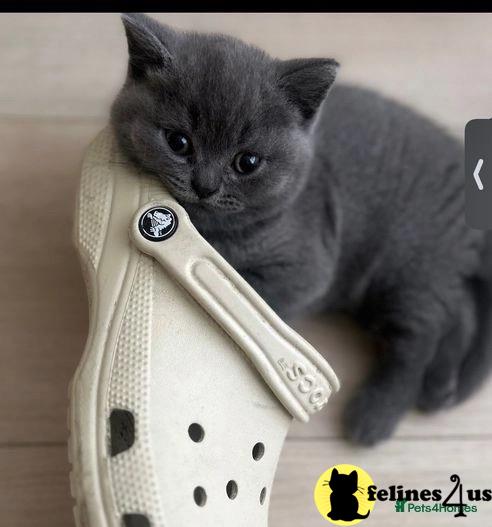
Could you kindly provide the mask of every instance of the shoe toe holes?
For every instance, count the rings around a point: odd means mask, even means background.
[[[267,493],[267,490],[265,486],[261,491],[259,500],[261,505],[263,505],[265,502],[266,497]]]
[[[238,493],[238,487],[237,483],[233,480],[232,480],[227,483],[226,490],[227,495],[230,500],[233,500],[237,497]]]
[[[194,489],[194,495],[193,493],[195,503],[200,507],[204,507],[207,501],[207,496],[206,492],[204,488],[199,486]]]
[[[198,443],[202,442],[205,436],[205,432],[203,428],[200,424],[196,423],[194,423],[190,425],[188,429],[188,433],[190,438],[193,442]]]
[[[265,445],[261,442],[257,442],[254,446],[252,450],[252,456],[255,461],[258,461],[262,459],[265,453]]]

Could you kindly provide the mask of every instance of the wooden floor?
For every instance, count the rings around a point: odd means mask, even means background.
[[[0,409],[0,525],[7,527],[65,527],[73,525],[67,473],[66,448],[67,384],[81,353],[87,329],[86,299],[76,256],[70,242],[74,197],[82,153],[89,141],[105,123],[108,105],[123,76],[125,68],[123,33],[116,15],[30,15],[0,14]],[[341,78],[373,86],[410,103],[437,118],[459,135],[467,119],[490,116],[492,108],[492,15],[160,15],[158,16],[178,27],[226,31],[260,45],[277,56],[333,55],[343,63]],[[419,488],[450,488],[449,475],[458,473],[469,488],[492,487],[492,382],[459,408],[431,417],[409,414],[392,440],[374,449],[353,448],[341,439],[339,419],[342,407],[369,366],[370,356],[358,335],[321,318],[299,323],[299,329],[326,355],[342,378],[343,389],[327,410],[308,425],[293,425],[281,461],[272,500],[271,525],[287,527],[327,525],[314,508],[311,497],[317,477],[335,463],[351,463],[365,467],[379,486],[398,484]],[[492,525],[492,504],[484,504],[466,519],[455,519],[447,514],[396,514],[390,504],[378,503],[368,524],[383,526]]]

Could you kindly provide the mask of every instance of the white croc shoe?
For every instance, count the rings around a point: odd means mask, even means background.
[[[305,341],[287,326],[193,227],[184,209],[166,192],[161,183],[133,168],[119,153],[109,129],[102,132],[89,149],[84,162],[77,207],[75,235],[89,292],[90,332],[84,354],[71,385],[70,439],[71,485],[76,504],[75,516],[77,527],[267,527],[268,505],[277,462],[292,417],[303,421],[326,405],[330,393],[339,389],[337,378],[325,360]]]

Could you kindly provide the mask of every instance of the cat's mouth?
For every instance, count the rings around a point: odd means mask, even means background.
[[[161,178],[166,187],[181,205],[187,209],[192,210],[198,213],[225,212],[232,213],[244,211],[245,205],[235,196],[219,190],[217,193],[205,198],[198,196],[196,192],[188,188],[181,181],[176,181],[171,177]]]
[[[237,198],[226,195],[219,195],[207,198],[199,198],[197,195],[191,196],[187,194],[183,196],[175,195],[176,199],[186,208],[196,212],[205,214],[216,213],[234,213],[243,211],[245,207]]]

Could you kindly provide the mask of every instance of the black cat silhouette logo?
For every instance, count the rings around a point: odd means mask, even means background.
[[[374,506],[375,501],[368,501],[367,487],[374,484],[369,474],[359,467],[347,464],[341,464],[332,467],[322,474],[318,481],[315,489],[314,498],[317,507],[321,515],[327,520],[336,525],[354,525],[368,517]]]
[[[176,231],[178,224],[177,216],[171,208],[163,207],[153,207],[142,214],[139,221],[139,231],[145,238],[151,241],[162,241],[172,236]]]

